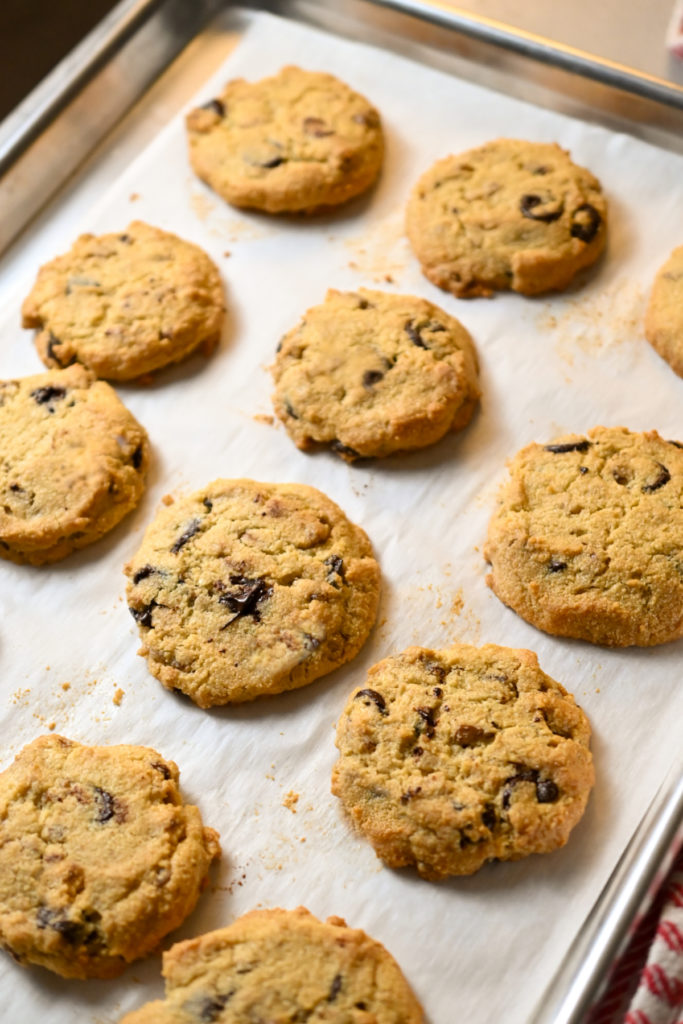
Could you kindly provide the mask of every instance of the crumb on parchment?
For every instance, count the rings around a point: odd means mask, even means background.
[[[112,701],[116,706],[120,706],[125,693],[121,688],[117,688],[113,696]]]
[[[299,794],[291,790],[285,795],[285,796],[281,804],[293,813],[296,814],[296,805],[299,800]]]

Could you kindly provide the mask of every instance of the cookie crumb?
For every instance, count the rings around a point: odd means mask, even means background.
[[[125,693],[121,688],[117,688],[112,699],[112,701],[116,706],[120,706]]]
[[[392,275],[387,273],[384,277],[384,281],[387,283],[392,284],[394,283],[394,279]]]
[[[232,257],[231,256],[231,252],[229,251],[224,251],[223,253],[223,257],[226,258]]]
[[[452,602],[451,606],[451,610],[452,614],[456,615],[460,615],[464,607],[464,601],[461,588],[459,589],[455,595]]]
[[[252,419],[256,422],[263,423],[272,426],[274,422],[274,418],[272,415],[264,414],[255,414]]]
[[[291,790],[290,790],[285,796],[281,804],[294,814],[296,814],[296,805],[299,799],[299,794]]]
[[[71,686],[70,682],[65,682],[61,684],[61,687],[63,691],[68,691],[71,687]]]
[[[174,500],[173,495],[167,494],[162,497],[161,501],[163,505],[168,506],[174,504]]]
[[[135,192],[134,192],[129,195],[129,201],[132,202],[139,200],[141,198],[139,193]]]
[[[51,731],[53,731],[56,727],[56,722],[52,721],[53,722],[48,723],[47,728]]]

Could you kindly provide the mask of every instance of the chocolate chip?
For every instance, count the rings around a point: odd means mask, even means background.
[[[556,801],[559,796],[559,790],[556,784],[551,780],[541,780],[536,783],[536,794],[538,803],[551,803]]]
[[[420,333],[420,329],[413,320],[408,320],[404,325],[404,329],[411,341],[415,346],[427,349],[428,347],[422,338]]]
[[[413,728],[417,736],[423,733],[429,739],[435,735],[435,729],[436,723],[434,719],[434,708],[422,707],[418,707],[414,709],[417,713],[421,721]]]
[[[219,603],[225,605],[234,613],[232,618],[220,629],[224,629],[239,617],[251,615],[256,622],[260,621],[260,613],[257,607],[260,602],[272,594],[272,587],[267,584],[264,578],[251,579],[240,575],[234,575],[230,577],[230,582],[236,589],[219,597]]]
[[[19,485],[15,483],[11,483],[9,488],[11,491],[16,492],[23,492],[23,488]]]
[[[110,793],[98,786],[94,786],[95,799],[97,806],[98,813],[95,820],[99,823],[104,823],[114,817],[116,812],[114,797]]]
[[[152,762],[151,767],[161,773],[165,780],[169,780],[171,777],[171,773],[168,767],[164,763],[160,762]]]
[[[330,445],[331,449],[343,456],[347,456],[353,459],[360,457],[359,453],[352,448],[342,443],[338,440],[333,440]]]
[[[435,676],[439,682],[442,682],[447,674],[447,672],[445,668],[437,662],[427,658],[420,658],[420,661],[425,670],[430,674]]]
[[[337,973],[333,979],[327,999],[328,1002],[334,1002],[342,987],[342,974]]]
[[[550,573],[554,573],[562,571],[567,568],[567,563],[557,559],[552,558],[550,562],[548,568]]]
[[[285,410],[288,416],[295,420],[299,419],[298,415],[295,412],[289,401],[285,399]]]
[[[375,308],[374,304],[369,302],[366,298],[359,298],[357,308],[363,310],[370,308]]]
[[[443,690],[439,687],[434,687],[433,692],[434,694],[437,698],[441,698],[443,695]]]
[[[201,105],[201,109],[211,110],[217,114],[221,118],[225,116],[225,107],[222,101],[216,98],[214,98]]]
[[[550,172],[551,168],[542,165],[533,169],[532,174],[535,175],[541,176],[545,175]]]
[[[661,463],[657,463],[660,471],[657,477],[653,483],[644,485],[641,489],[643,493],[651,493],[657,490],[666,484],[670,479],[670,473],[666,467]]]
[[[200,1021],[207,1022],[213,1022],[218,1020],[221,1012],[235,993],[234,989],[229,992],[224,994],[217,994],[202,1001],[197,1008],[196,1012]]]
[[[563,212],[564,207],[562,202],[560,201],[558,206],[558,201],[555,197],[551,195],[545,198],[535,194],[522,195],[520,202],[520,210],[524,217],[537,221],[549,223],[559,219]]]
[[[382,371],[374,370],[367,370],[363,375],[362,381],[363,385],[367,390],[384,378],[384,374]]]
[[[136,447],[131,457],[131,462],[133,466],[136,470],[140,469],[142,463],[142,459],[143,451],[141,444]]]
[[[505,787],[503,791],[502,802],[503,809],[509,809],[510,801],[513,787],[520,782],[532,782],[536,783],[538,778],[538,771],[533,769],[523,768],[521,771],[510,777],[505,780]]]
[[[588,467],[584,466],[580,466],[579,468],[579,472],[583,475],[584,475],[589,472]]]
[[[45,404],[65,397],[66,393],[66,388],[51,386],[47,386],[38,388],[31,392],[31,397],[35,400],[37,404]]]
[[[306,117],[303,122],[303,129],[306,134],[316,137],[323,137],[335,134],[334,130],[328,127],[324,121],[320,118],[314,117]]]
[[[148,577],[156,571],[151,565],[147,564],[135,572],[132,579],[134,584],[136,584],[140,582],[144,579]]]
[[[683,443],[673,440],[669,440],[666,442],[674,446],[679,449],[683,449]]]
[[[67,364],[59,357],[55,351],[55,348],[60,346],[64,343],[51,332],[50,331],[46,349],[47,358],[57,363],[57,365],[63,368],[75,361],[75,355]]]
[[[591,445],[591,442],[587,440],[582,440],[577,442],[571,442],[556,444],[552,444],[544,446],[544,450],[553,453],[565,453],[575,451],[585,453]]]
[[[482,824],[491,831],[496,826],[497,818],[493,805],[487,804],[481,816]]]
[[[409,789],[401,795],[400,799],[402,804],[406,804],[415,796],[419,794],[422,790],[422,786],[419,786]]]
[[[131,238],[128,234],[124,233],[124,234],[119,235],[119,240],[123,243],[128,244],[131,242]]]
[[[351,120],[366,127],[374,128],[379,126],[379,115],[373,110],[369,110],[369,111],[352,115]]]
[[[273,157],[269,160],[257,164],[265,169],[271,169],[277,167],[285,162],[285,158],[278,155]]]
[[[345,583],[345,575],[343,559],[337,555],[330,555],[323,563],[328,569],[327,582],[338,588],[337,577]]]
[[[309,651],[313,651],[319,648],[321,641],[316,637],[311,634],[307,633],[303,633],[304,641],[304,647]]]
[[[71,945],[81,944],[84,940],[88,931],[81,922],[72,921],[68,918],[65,909],[52,910],[42,905],[37,912],[37,922],[39,930],[49,927],[55,931]]]
[[[178,537],[170,549],[171,553],[176,554],[187,544],[192,537],[196,535],[200,528],[201,522],[200,520],[195,518],[189,522],[182,534]]]
[[[481,743],[488,743],[494,739],[494,733],[482,729],[476,726],[465,724],[461,724],[455,731],[453,739],[457,745],[465,748],[477,745]]]
[[[157,606],[157,602],[153,599],[150,603],[144,606],[140,609],[130,608],[131,613],[137,623],[142,626],[148,628],[153,628],[152,617],[153,609]]]
[[[211,511],[213,507],[213,502],[208,498],[204,498],[202,503],[207,510],[207,511]]]
[[[364,698],[363,703],[369,707],[368,700],[374,703],[382,716],[387,716],[386,703],[382,695],[373,689],[366,688],[359,691],[355,695],[353,699],[356,700]]]
[[[587,244],[593,240],[597,233],[602,220],[601,216],[597,210],[590,204],[586,203],[577,208],[572,215],[571,236],[578,238]]]
[[[422,747],[418,746],[415,746],[412,751],[412,755],[415,757],[420,757],[423,755],[424,751]]]

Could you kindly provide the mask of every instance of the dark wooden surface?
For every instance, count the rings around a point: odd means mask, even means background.
[[[3,119],[13,108],[51,69],[115,5],[116,0],[0,0],[0,115]]]

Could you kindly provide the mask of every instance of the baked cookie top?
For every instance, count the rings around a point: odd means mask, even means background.
[[[137,504],[143,491],[148,458],[147,435],[110,386],[77,364],[67,369],[0,383],[0,558],[35,564],[55,561],[103,536]]]
[[[197,175],[226,200],[235,206],[256,208],[270,213],[293,212],[313,213],[317,208],[340,204],[368,189],[380,171],[384,147],[379,115],[368,101],[332,75],[288,66],[274,76],[252,83],[239,79],[229,82],[219,97],[190,112],[187,118],[190,162]]]
[[[587,719],[564,688],[540,670],[535,653],[495,646],[454,645],[441,651],[412,647],[373,666],[364,685],[353,693],[339,721],[336,742],[341,754],[332,775],[332,790],[381,858],[392,868],[414,864],[421,875],[432,880],[473,873],[490,859],[511,860],[561,847],[583,813],[594,780]]]
[[[647,339],[654,348],[670,365],[679,376],[683,376],[683,245],[674,250],[667,261],[660,269],[656,275],[647,311],[645,323],[645,331]]]
[[[167,688],[180,690],[201,707],[238,702],[303,686],[351,659],[360,649],[374,624],[379,596],[379,568],[365,532],[348,520],[340,508],[322,493],[306,485],[261,483],[250,480],[217,480],[195,493],[162,508],[148,528],[139,551],[126,567],[128,605],[137,623],[149,669]]]
[[[226,1024],[247,1024],[252,1021],[275,1022],[305,1021],[309,1024],[425,1024],[422,1009],[395,961],[383,946],[358,929],[349,928],[340,917],[330,917],[325,923],[318,920],[303,907],[290,911],[279,909],[251,911],[227,927],[175,945],[164,954],[165,1000],[155,1001],[124,1017],[120,1024],[196,1024],[207,1021]]]
[[[24,748],[10,767],[0,774],[0,943],[18,962],[37,964],[67,978],[115,977],[133,960],[148,953],[191,912],[205,883],[210,862],[221,853],[216,832],[203,827],[197,807],[183,804],[178,787],[178,768],[151,748],[132,746],[85,746],[56,735],[42,736]]]
[[[498,139],[475,149],[440,160],[421,177],[412,194],[407,209],[407,233],[424,273],[433,283],[459,297],[488,296],[495,290],[510,289],[528,295],[566,288],[579,270],[592,264],[602,252],[606,239],[607,205],[599,182],[590,172],[572,163],[567,152],[555,144],[535,143],[510,139]]]
[[[63,368],[76,361],[93,370],[97,376],[114,380],[132,379],[184,358],[201,344],[210,349],[219,339],[224,316],[223,286],[217,267],[201,248],[165,231],[136,220],[122,233],[80,236],[69,251],[44,265],[22,307],[22,326],[39,328],[35,343],[39,356],[47,367]]]
[[[620,427],[596,427],[585,436],[568,434],[547,445],[531,444],[511,459],[509,480],[503,488],[489,526],[485,555],[491,566],[488,583],[500,599],[533,625],[551,634],[574,637],[609,646],[648,646],[673,640],[683,635],[683,578],[680,555],[683,545],[683,445],[662,439],[655,430],[641,435]]]
[[[325,302],[308,310],[300,324],[281,339],[273,369],[276,388],[273,398],[275,410],[298,447],[305,449],[325,443],[349,462],[361,456],[386,456],[393,452],[421,447],[439,440],[449,429],[460,429],[469,421],[479,395],[476,356],[470,335],[458,321],[424,299],[361,289],[356,292],[328,291]]]

